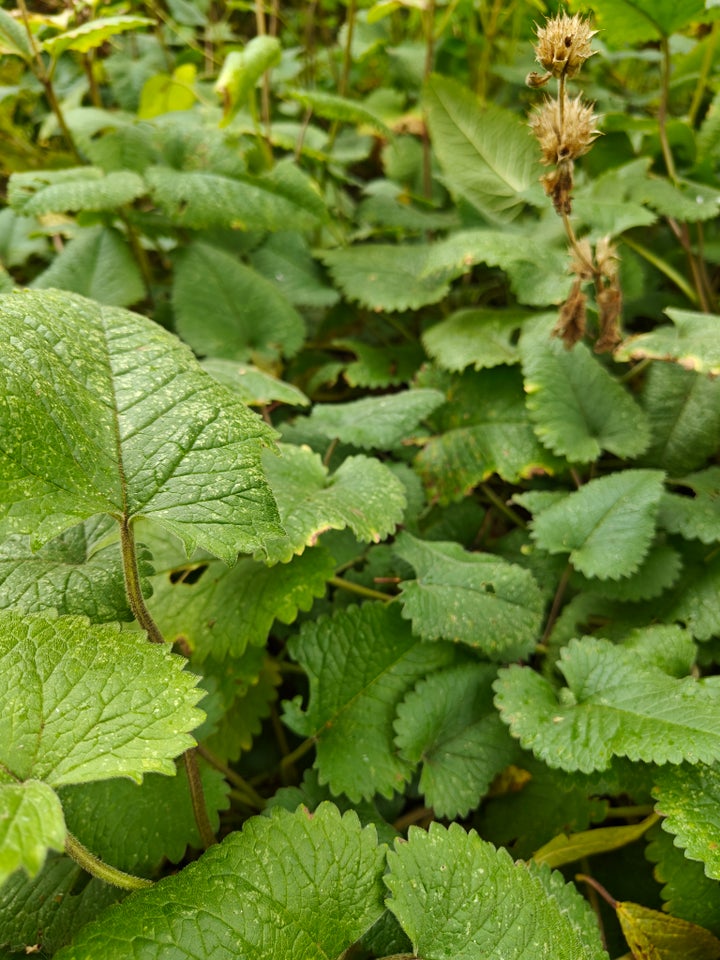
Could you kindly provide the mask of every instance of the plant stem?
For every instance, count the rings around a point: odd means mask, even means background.
[[[668,37],[662,37],[660,46],[662,56],[661,65],[661,82],[660,101],[658,109],[658,124],[660,144],[667,172],[673,184],[677,184],[678,179],[675,165],[667,133],[667,124],[671,59]]]
[[[560,578],[553,600],[551,608],[545,628],[541,640],[541,644],[545,645],[551,633],[558,615],[569,579],[573,570],[572,565],[568,563]]]
[[[309,737],[291,752],[284,756],[280,763],[280,769],[283,779],[286,773],[298,759],[302,758],[315,744],[315,737]]]
[[[74,835],[67,833],[64,846],[66,854],[70,857],[91,875],[107,883],[125,890],[137,890],[153,886],[153,881],[124,872],[103,862],[88,850]]]
[[[211,765],[216,769],[223,773],[226,778],[237,790],[245,798],[245,802],[249,802],[254,808],[261,810],[266,806],[266,801],[246,780],[225,764],[205,747],[200,744],[196,749],[199,754]]]
[[[651,804],[643,804],[641,805],[633,805],[609,807],[605,820],[612,819],[625,819],[637,817],[646,817],[652,814],[655,807]]]
[[[218,842],[209,820],[202,783],[199,771],[195,749],[188,749],[183,755],[183,759],[188,781],[194,816],[204,850]]]
[[[527,525],[525,521],[495,493],[488,484],[481,484],[479,488],[488,500],[508,519],[516,526],[522,529],[526,529]]]
[[[717,20],[712,25],[711,31],[707,39],[707,43],[703,60],[691,103],[688,113],[688,123],[690,127],[694,127],[697,117],[709,79],[715,56],[718,35]]]
[[[422,16],[426,45],[423,78],[425,84],[428,80],[432,70],[434,59],[434,39],[435,0],[430,0],[427,10],[423,11]],[[422,130],[423,170],[423,193],[426,200],[430,201],[432,197],[432,158],[427,116],[425,116]]]
[[[692,304],[697,305],[698,301],[698,296],[682,275],[669,264],[658,256],[656,254],[625,234],[622,238],[622,242],[632,249],[662,273],[678,287]]]
[[[136,621],[147,634],[150,641],[154,643],[164,644],[165,640],[146,605],[142,592],[137,561],[137,555],[131,518],[123,517],[120,523],[120,537],[126,594],[131,611]]]
[[[393,597],[381,592],[350,582],[338,577],[333,577],[328,580],[329,584],[337,588],[346,590],[369,599],[380,600],[387,603],[393,600]]]

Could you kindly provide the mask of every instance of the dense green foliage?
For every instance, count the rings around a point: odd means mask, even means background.
[[[713,0],[577,0],[567,14],[540,0],[358,0],[313,4],[215,3],[211,0],[33,5],[0,8],[0,162],[4,188],[0,233],[0,956],[281,960],[720,959],[720,458],[719,269],[720,64],[718,6]],[[563,26],[548,60],[545,14]]]

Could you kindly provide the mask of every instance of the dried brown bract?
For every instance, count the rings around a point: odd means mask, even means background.
[[[542,154],[542,162],[546,165],[555,165],[563,161],[573,160],[587,153],[599,133],[596,127],[597,117],[593,111],[593,105],[584,104],[580,96],[574,99],[566,97],[561,101],[548,98],[531,118],[530,126],[540,145]]]
[[[582,282],[578,277],[574,282],[569,296],[561,308],[559,318],[552,332],[553,336],[561,337],[566,348],[570,349],[584,337],[586,329],[586,308],[587,298],[582,289]]]
[[[549,20],[544,28],[537,27],[536,59],[550,75],[556,78],[564,77],[571,78],[577,74],[586,60],[595,53],[591,48],[591,41],[597,32],[590,29],[589,23],[578,14],[572,17],[562,13]]]

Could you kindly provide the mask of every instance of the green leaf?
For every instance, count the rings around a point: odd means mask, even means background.
[[[196,242],[181,252],[175,269],[172,295],[178,333],[198,354],[235,360],[246,360],[256,356],[272,359],[296,354],[304,340],[305,325],[302,317],[270,282],[230,254],[202,242]]]
[[[518,215],[525,201],[523,195],[539,176],[537,149],[525,126],[514,114],[496,107],[480,109],[475,93],[448,78],[434,75],[425,86],[424,98],[433,146],[450,189],[456,196],[468,201],[492,221],[506,221]]]
[[[127,779],[99,782],[63,787],[60,794],[68,830],[97,856],[121,870],[149,877],[167,857],[173,863],[181,862],[189,845],[201,850],[202,844],[194,817],[185,769],[181,763],[176,776],[168,777],[150,774],[138,785]],[[206,808],[213,831],[219,827],[219,811],[228,806],[227,795],[229,788],[222,774],[201,763],[200,773]]]
[[[520,358],[516,342],[516,333],[530,315],[525,311],[514,309],[465,308],[454,312],[451,316],[430,328],[422,336],[422,343],[428,353],[443,369],[460,372],[472,363],[476,370],[518,362]]]
[[[720,467],[711,467],[705,470],[680,478],[671,485],[689,489],[691,496],[665,493],[660,504],[659,522],[668,532],[681,534],[684,538],[697,539],[707,544],[720,540]]]
[[[686,763],[678,767],[662,768],[657,772],[654,794],[657,800],[656,809],[664,818],[662,822],[663,829],[674,836],[674,844],[683,849],[686,857],[703,863],[706,876],[720,880],[720,817],[718,813],[720,797],[720,766],[701,763]]]
[[[539,511],[532,520],[532,537],[540,547],[552,554],[568,554],[572,565],[587,577],[617,580],[635,573],[646,556],[654,534],[656,516],[663,491],[663,472],[651,470],[625,470],[620,472],[591,480],[579,490]]]
[[[720,557],[714,548],[702,548],[690,551],[686,547],[683,573],[671,590],[667,591],[660,604],[656,601],[649,616],[659,615],[661,619],[669,622],[678,621],[684,624],[697,640],[706,641],[720,633]]]
[[[311,815],[303,808],[292,814],[276,809],[271,817],[255,817],[246,823],[241,833],[234,833],[180,873],[131,898],[82,931],[72,945],[56,954],[57,960],[94,960],[100,955],[107,960],[121,960],[141,948],[143,957],[167,960],[212,956],[214,960],[237,960],[239,954],[250,958],[271,957],[286,960],[322,960],[339,956],[374,924],[383,911],[381,875],[384,868],[384,847],[378,846],[374,826],[362,829],[354,812],[341,817],[334,805],[325,802]]]
[[[250,262],[260,274],[272,281],[275,286],[293,305],[320,308],[332,306],[339,300],[339,294],[327,282],[313,257],[303,236],[297,232],[279,231],[268,236],[263,245],[249,254]]]
[[[307,110],[311,110],[314,115],[330,120],[353,125],[369,127],[384,137],[388,137],[392,135],[388,127],[377,114],[358,101],[321,90],[297,89],[289,89],[284,95],[298,102]]]
[[[19,56],[29,64],[33,57],[33,49],[27,32],[22,23],[12,17],[8,11],[0,8],[0,51]]]
[[[52,608],[61,614],[85,615],[95,622],[128,621],[132,619],[126,596],[123,571],[116,523],[109,517],[98,516],[69,530],[58,539],[50,542],[38,551],[32,551],[28,537],[18,535],[9,537],[0,547],[0,609],[13,608],[22,613],[35,613]],[[142,585],[146,596],[151,593],[149,580],[152,570],[146,549],[139,547],[137,551]]]
[[[242,51],[234,50],[227,54],[214,87],[214,91],[222,99],[224,110],[224,123],[228,122],[246,102],[254,90],[257,83],[265,72],[280,63],[282,51],[280,41],[275,36],[259,35],[249,40]]]
[[[42,257],[47,254],[47,238],[39,231],[37,222],[35,218],[25,217],[16,214],[9,206],[0,211],[0,257],[4,266],[8,268],[22,266],[33,256]],[[2,11],[0,7],[0,16]]]
[[[119,306],[128,306],[143,299],[145,295],[145,284],[141,273],[124,237],[116,230],[101,225],[80,230],[52,261],[49,267],[36,277],[29,286],[36,289],[57,288],[71,291],[108,305]]]
[[[163,72],[150,77],[143,85],[138,112],[138,119],[145,120],[176,112],[190,110],[195,103],[196,97],[193,87],[197,73],[195,64],[185,63],[176,67],[171,74]]]
[[[651,545],[648,553],[634,574],[617,581],[588,579],[579,574],[575,573],[571,579],[572,585],[582,590],[613,600],[633,602],[660,597],[676,584],[681,574],[683,563],[681,554],[676,550],[667,544],[657,541]]]
[[[720,689],[711,677],[699,682],[691,677],[675,680],[659,666],[640,658],[636,652],[597,638],[586,637],[572,642],[562,650],[558,666],[568,685],[557,692],[550,683],[530,668],[514,666],[501,670],[495,685],[497,709],[521,745],[552,767],[588,772],[607,769],[613,756],[625,756],[634,761],[678,764],[684,760],[709,763],[720,757],[720,736],[715,719],[720,701]]]
[[[419,789],[438,818],[466,817],[470,810],[478,806],[493,780],[514,758],[516,749],[499,719],[492,702],[492,683],[496,675],[496,669],[490,665],[470,663],[440,671],[419,682],[398,707],[395,724],[396,742],[403,757],[415,765],[421,763]]]
[[[153,580],[154,594],[149,606],[167,641],[182,636],[194,654],[194,662],[200,662],[210,655],[220,659],[226,656],[240,657],[249,645],[264,646],[275,619],[290,625],[301,610],[307,612],[316,598],[324,595],[328,581],[334,574],[334,562],[327,550],[313,546],[290,562],[268,567],[249,558],[242,558],[230,569],[220,561],[203,559],[158,570]]]
[[[319,535],[326,530],[350,528],[361,542],[379,542],[393,532],[402,518],[406,502],[403,483],[379,460],[359,455],[347,458],[331,476],[319,456],[307,448],[281,444],[282,457],[267,456],[263,461],[267,477],[276,499],[286,539],[266,544],[268,560],[286,562],[316,542]]]
[[[466,552],[459,544],[447,542],[422,542],[404,531],[396,540],[395,551],[399,557],[412,565],[417,575],[417,580],[401,582],[403,617],[412,620],[413,630],[425,640],[449,640],[477,648],[493,660],[506,661],[527,657],[539,639],[544,607],[543,597],[530,572],[492,555]]]
[[[56,59],[66,50],[72,50],[84,53],[102,46],[112,37],[127,31],[133,31],[138,32],[140,28],[147,26],[154,26],[154,21],[145,17],[128,15],[118,15],[90,20],[74,28],[44,40],[42,44],[43,49],[47,51]]]
[[[685,369],[716,376],[720,373],[720,347],[718,343],[717,331],[719,319],[717,315],[671,308],[665,310],[674,326],[661,326],[651,332],[630,337],[620,345],[615,355],[620,360],[640,360],[646,358],[675,361]]]
[[[261,369],[250,364],[234,362],[217,358],[209,358],[200,362],[203,369],[219,382],[228,388],[243,403],[256,406],[265,406],[275,401],[296,406],[309,406],[310,400],[298,388],[291,384],[280,380]]]
[[[412,773],[413,765],[399,755],[393,741],[393,723],[398,705],[419,679],[430,672],[453,662],[454,652],[450,644],[422,644],[413,637],[409,625],[402,620],[397,607],[368,603],[305,624],[289,644],[290,653],[303,667],[308,675],[310,688],[308,708],[302,712],[298,698],[285,704],[285,722],[299,735],[313,738],[317,747],[316,763],[320,784],[328,784],[333,794],[344,793],[354,802],[378,793],[388,797],[401,789]]]
[[[467,833],[456,823],[447,829],[433,822],[428,833],[412,826],[407,843],[396,843],[395,851],[388,854],[389,872],[384,879],[392,894],[388,905],[412,940],[414,953],[425,960],[478,960],[482,957],[506,957],[510,960],[536,960],[542,956],[556,960],[603,960],[607,957],[591,910],[573,885],[565,885],[561,877],[537,870],[523,863],[514,863],[507,853],[480,839],[474,831]]]
[[[720,956],[720,941],[712,934],[696,925],[632,902],[620,902],[615,905],[621,928],[634,956],[642,958],[676,958],[684,960],[718,960]]]
[[[341,404],[320,404],[313,406],[308,425],[331,439],[366,449],[393,449],[419,429],[420,423],[445,401],[444,395],[437,390],[423,389],[413,389],[377,397],[367,397]]]
[[[144,173],[154,200],[167,216],[178,226],[198,229],[213,226],[222,226],[245,230],[282,230],[312,228],[326,217],[325,207],[319,194],[307,176],[287,163],[279,163],[267,174],[257,177],[233,178],[216,173],[199,170],[191,171],[180,171],[160,166],[149,167]]]
[[[679,476],[705,465],[706,459],[714,453],[720,445],[720,379],[712,379],[672,364],[652,363],[649,368],[641,400],[651,427],[652,443],[643,458],[643,464],[664,469],[672,476]]]
[[[639,839],[658,820],[654,814],[635,824],[597,828],[568,835],[563,833],[557,836],[534,853],[533,858],[535,862],[555,868],[592,856],[618,849]]]
[[[22,867],[30,877],[34,877],[43,866],[48,848],[63,851],[66,830],[62,807],[54,789],[37,780],[29,779],[22,783],[0,782],[0,886],[4,883],[15,870]]]
[[[669,36],[696,20],[701,22],[707,14],[705,0],[689,0],[679,5],[672,0],[600,0],[592,5],[597,17],[597,24],[611,46],[625,49],[630,45],[655,40],[660,36]],[[574,0],[573,7],[585,6],[584,1]]]
[[[39,779],[54,787],[124,776],[141,783],[144,773],[154,772],[175,775],[173,758],[195,744],[189,732],[201,723],[204,714],[194,706],[204,693],[196,688],[198,678],[183,670],[184,661],[165,646],[150,645],[142,632],[120,630],[118,625],[97,625],[78,617],[49,617],[1,612],[0,617],[0,764],[18,780]]]
[[[272,438],[269,429],[200,368],[187,347],[149,320],[118,308],[105,307],[71,294],[47,291],[9,295],[0,298],[0,334],[7,347],[0,356],[0,426],[4,439],[0,457],[0,528],[4,534],[31,533],[33,547],[41,545],[80,521],[102,512],[129,519],[141,516],[156,520],[182,540],[189,554],[197,543],[231,563],[239,551],[258,549],[267,537],[282,535],[272,497],[261,470],[260,451]]]
[[[686,222],[697,222],[716,218],[720,210],[720,192],[715,188],[699,183],[686,180],[678,180],[677,184],[672,184],[668,180],[648,177],[635,186],[633,198],[649,206],[662,216],[676,218]]]
[[[25,216],[40,216],[51,213],[63,213],[73,211],[95,211],[114,210],[121,205],[130,203],[146,193],[145,183],[138,174],[126,170],[107,173],[99,167],[84,166],[60,170],[32,171],[12,174],[8,184],[8,203],[17,212]]]
[[[574,462],[585,463],[595,461],[604,449],[620,457],[631,458],[643,453],[650,441],[649,431],[641,408],[582,342],[567,350],[561,340],[550,335],[554,317],[540,319],[524,326],[520,344],[528,408],[537,436],[554,453]]]
[[[671,835],[656,825],[647,835],[650,842],[646,848],[646,858],[655,864],[654,878],[664,885],[661,891],[665,909],[675,916],[698,924],[709,929],[716,934],[720,934],[720,885],[706,876],[702,862],[688,860],[682,851],[675,846]]]
[[[513,483],[538,474],[553,473],[561,463],[540,444],[535,435],[527,412],[520,373],[517,369],[499,367],[479,373],[467,371],[461,376],[436,384],[446,390],[448,402],[432,419],[436,434],[429,440],[416,458],[415,465],[432,497],[444,503],[459,499],[496,472],[503,479]]]

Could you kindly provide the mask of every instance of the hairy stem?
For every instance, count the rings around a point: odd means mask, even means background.
[[[266,806],[266,801],[247,781],[219,759],[204,746],[200,745],[195,749],[209,764],[222,773],[225,777],[236,789],[243,797],[245,802],[256,809],[261,810]]]
[[[194,816],[203,846],[206,849],[218,842],[210,823],[197,761],[196,749],[188,749],[183,755],[183,759],[188,781]]]
[[[137,561],[137,555],[132,521],[125,516],[120,523],[120,537],[126,593],[131,611],[136,621],[147,634],[150,641],[154,643],[164,644],[165,640],[146,605],[142,592]]]
[[[527,525],[523,518],[518,514],[497,495],[488,484],[481,484],[479,488],[484,495],[495,507],[501,513],[516,526],[522,529],[526,529]]]
[[[122,871],[103,862],[88,850],[74,835],[67,833],[64,846],[66,854],[70,857],[92,876],[114,886],[127,890],[137,890],[149,887],[153,885],[152,881]]]
[[[386,603],[391,601],[395,598],[389,595],[343,579],[338,577],[333,577],[329,579],[328,583],[334,587],[348,591],[369,599],[380,600]]]

